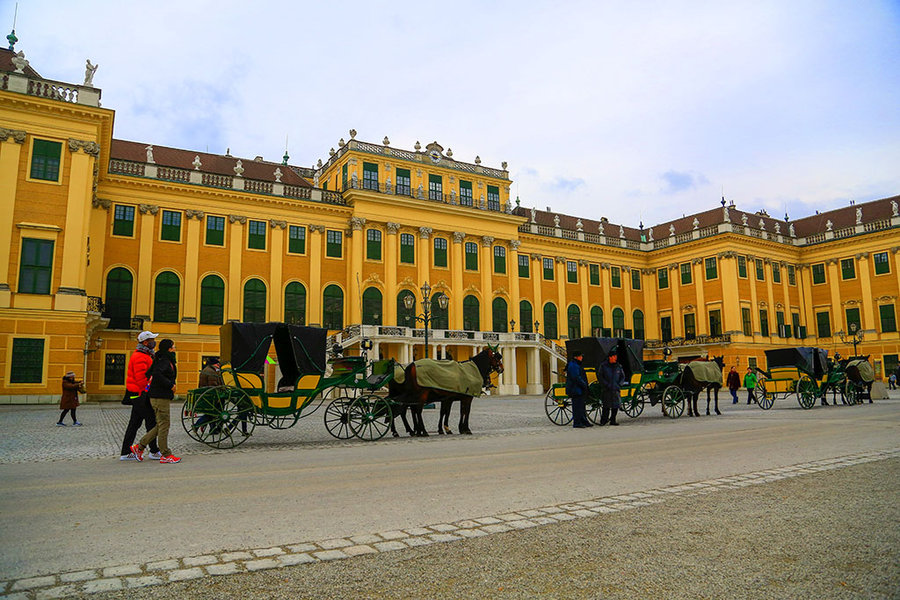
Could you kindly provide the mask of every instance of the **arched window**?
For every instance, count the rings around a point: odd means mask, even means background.
[[[613,335],[617,337],[624,335],[625,325],[625,320],[624,311],[620,308],[615,308],[612,312],[612,323]]]
[[[416,304],[415,295],[410,290],[401,290],[397,296],[397,326],[404,327],[409,327],[416,328],[416,323],[415,319],[416,311]],[[407,310],[404,299],[407,295],[413,298],[413,308]]]
[[[476,331],[480,330],[480,308],[478,299],[475,296],[469,295],[463,299],[463,329],[471,331]]]
[[[166,322],[177,323],[179,316],[180,288],[180,281],[176,274],[172,272],[166,271],[157,276],[155,285],[154,304],[154,315],[153,320],[159,322]]]
[[[633,339],[644,339],[644,316],[642,311],[638,309],[633,311]]]
[[[220,325],[223,323],[224,313],[225,283],[218,275],[207,275],[201,282],[199,323],[204,324]]]
[[[590,310],[591,328],[592,335],[596,337],[602,336],[603,322],[603,309],[599,306],[592,306]]]
[[[520,303],[519,311],[520,331],[528,333],[533,332],[533,313],[532,306],[529,301],[522,300]]]
[[[110,320],[108,329],[130,329],[133,280],[131,273],[126,268],[118,267],[111,270],[107,275],[106,288],[106,297],[105,301],[106,315]]]
[[[244,295],[243,322],[261,323],[266,322],[266,287],[264,282],[259,279],[255,278],[247,281],[244,286]]]
[[[377,288],[369,287],[363,292],[362,299],[362,323],[365,325],[382,325],[382,294]]]
[[[449,323],[448,308],[440,308],[440,300],[441,296],[446,295],[442,292],[435,292],[431,297],[431,310],[432,316],[431,327],[434,329],[449,329]]]
[[[328,285],[323,292],[323,328],[330,330],[339,330],[343,329],[343,291],[336,285]]]
[[[508,331],[508,317],[507,302],[502,298],[498,297],[493,300],[492,305],[492,331],[496,332],[505,333]]]
[[[581,337],[581,316],[579,307],[574,304],[570,304],[567,310],[568,339],[577,339]]]
[[[306,289],[300,282],[291,282],[285,287],[284,298],[284,321],[289,324],[306,325]]]
[[[544,305],[543,313],[544,321],[543,325],[544,337],[551,339],[558,339],[557,320],[557,307],[552,303],[548,303]]]

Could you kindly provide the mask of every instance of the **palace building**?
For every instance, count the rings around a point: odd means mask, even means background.
[[[645,357],[661,357],[664,346],[679,360],[723,354],[727,365],[765,367],[764,349],[795,345],[820,346],[843,355],[869,354],[880,377],[898,366],[897,298],[900,293],[900,195],[789,221],[713,200],[708,210],[643,229],[527,208],[512,197],[506,162],[495,168],[459,160],[437,142],[402,150],[385,137],[381,142],[363,142],[352,129],[314,168],[291,165],[288,156],[277,162],[166,147],[163,140],[126,141],[114,138],[112,110],[100,106],[101,91],[87,77],[82,85],[44,79],[13,50],[0,52],[0,403],[56,403],[63,373],[85,374],[90,400],[121,397],[127,360],[140,330],[148,329],[177,340],[181,394],[194,387],[204,355],[219,355],[218,327],[228,321],[282,321],[323,327],[353,355],[364,338],[373,341],[372,354],[405,362],[425,355],[424,305],[428,307],[428,356],[464,360],[489,344],[500,346],[507,369],[498,380],[500,394],[543,393],[565,361],[564,340],[590,335],[637,337],[646,340]]]

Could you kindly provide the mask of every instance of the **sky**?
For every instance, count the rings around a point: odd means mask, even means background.
[[[86,58],[99,65],[93,84],[102,90],[102,106],[116,111],[114,137],[157,145],[280,161],[287,145],[291,164],[312,166],[354,128],[358,139],[379,143],[386,135],[397,149],[437,141],[458,160],[498,167],[508,161],[512,194],[525,206],[633,226],[649,226],[716,206],[723,195],[742,209],[798,218],[814,212],[900,194],[900,0],[605,1],[550,1],[360,2],[192,1],[18,0],[17,44],[35,69],[48,79],[82,83]],[[12,28],[16,2],[0,0],[0,27]]]

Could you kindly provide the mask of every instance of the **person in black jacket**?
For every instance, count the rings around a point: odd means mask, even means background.
[[[601,386],[602,411],[600,425],[608,424],[614,426],[618,425],[616,418],[620,405],[620,390],[628,385],[623,368],[617,361],[617,354],[615,349],[608,354],[608,358],[602,362],[598,370],[598,380]]]
[[[167,440],[170,422],[170,404],[174,396],[176,385],[177,372],[174,341],[170,339],[163,339],[159,344],[151,366],[147,371],[147,375],[150,380],[149,387],[150,402],[156,418],[156,426],[145,434],[138,443],[132,446],[131,450],[139,461],[143,460],[143,452],[147,444],[156,436],[162,456],[159,463],[178,463],[181,459],[173,455],[169,449]]]
[[[587,418],[586,409],[586,396],[588,392],[588,384],[585,371],[582,365],[583,357],[583,353],[576,350],[573,354],[566,367],[566,392],[568,396],[572,398],[573,422],[573,428],[584,428],[593,426]]]

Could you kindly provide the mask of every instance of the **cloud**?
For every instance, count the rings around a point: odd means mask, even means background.
[[[561,192],[570,193],[585,185],[585,180],[581,178],[571,178],[557,177],[552,181],[544,185],[550,192]]]
[[[661,191],[667,194],[673,194],[701,186],[707,185],[709,182],[703,174],[697,174],[689,172],[681,172],[670,170],[660,175],[660,178],[664,181],[666,185]]]

